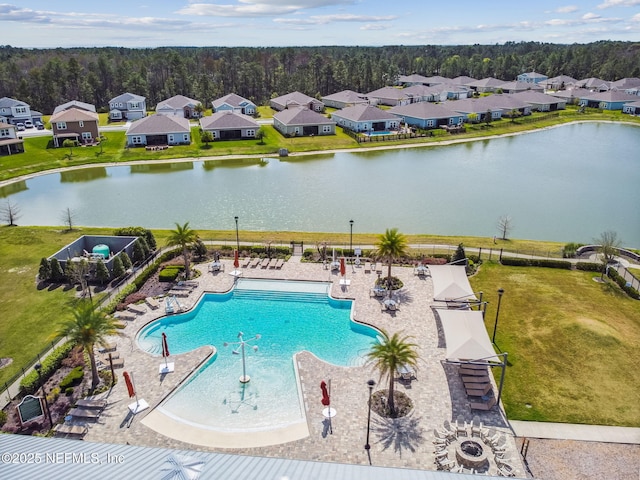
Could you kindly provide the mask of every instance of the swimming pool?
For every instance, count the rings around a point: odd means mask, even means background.
[[[395,134],[395,132],[387,131],[374,131],[368,133],[368,136],[373,136],[388,135]]]
[[[137,343],[144,351],[161,355],[161,334],[166,333],[171,354],[187,352],[203,345],[213,345],[218,352],[168,398],[158,408],[176,420],[201,427],[225,431],[243,431],[279,428],[306,421],[294,368],[293,355],[306,349],[325,362],[342,366],[356,366],[364,363],[364,356],[376,339],[376,329],[358,324],[351,319],[352,301],[329,298],[329,283],[239,279],[234,290],[224,294],[205,294],[194,309],[188,313],[162,318],[149,324],[138,333]],[[252,381],[244,385],[238,381],[242,371],[242,356],[233,354],[234,345],[224,346],[224,342],[235,343],[240,330],[246,340],[260,334],[261,339],[251,342],[246,351],[246,370]],[[260,347],[256,353],[251,348],[254,344]]]

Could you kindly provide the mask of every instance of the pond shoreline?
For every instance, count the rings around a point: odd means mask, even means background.
[[[444,140],[426,144],[421,143],[413,144],[403,144],[365,147],[357,149],[341,149],[319,150],[304,152],[292,152],[286,158],[341,153],[355,153],[371,151],[382,151],[415,148],[425,148],[446,146],[516,136],[544,131],[570,125],[584,123],[607,123],[639,126],[632,122],[618,122],[607,120],[578,120],[540,128],[510,133],[478,137]],[[251,155],[226,155],[206,157],[182,157],[167,159],[140,160],[120,162],[108,162],[85,164],[39,171],[5,180],[0,182],[0,188],[16,183],[32,179],[44,175],[66,172],[90,168],[101,168],[123,166],[158,164],[176,163],[203,162],[214,160],[233,160],[255,158],[282,158],[274,154],[261,156],[253,154]]]

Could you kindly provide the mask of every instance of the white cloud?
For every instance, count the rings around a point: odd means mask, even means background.
[[[640,5],[640,0],[606,0],[596,8],[602,9],[621,6],[633,6]]]
[[[631,21],[636,22],[640,22],[640,13],[639,13],[635,15],[631,18]]]
[[[336,22],[380,22],[393,20],[398,17],[392,16],[373,16],[349,14],[335,14],[331,15],[311,16],[307,18],[278,18],[274,19],[274,22],[292,25],[323,25]]]
[[[391,26],[388,24],[383,24],[377,23],[379,24],[367,24],[360,27],[360,30],[371,31],[388,30]]]
[[[585,20],[592,20],[601,18],[601,16],[590,12],[582,16],[582,19]]]
[[[571,13],[579,10],[578,6],[572,5],[567,5],[569,6],[564,6],[560,7],[555,10],[556,13]]]
[[[289,0],[239,0],[234,4],[224,4],[212,3],[192,2],[187,6],[175,12],[184,15],[209,16],[238,17],[252,17],[271,16],[296,13],[305,10],[330,6],[340,6],[353,4],[355,0],[297,0],[293,1]]]

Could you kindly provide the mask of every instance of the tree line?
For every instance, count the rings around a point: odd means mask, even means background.
[[[426,76],[439,75],[450,78],[465,75],[479,79],[491,76],[504,80],[514,80],[519,73],[535,71],[552,77],[563,74],[579,79],[596,77],[611,81],[626,77],[640,77],[640,42],[601,41],[592,43],[567,45],[533,42],[509,42],[498,45],[350,47],[344,46],[306,47],[170,47],[143,49],[109,47],[105,48],[26,49],[0,45],[0,97],[7,96],[27,102],[34,109],[49,115],[57,105],[70,100],[79,100],[93,104],[102,111],[106,111],[109,99],[126,92],[146,96],[149,109],[160,101],[177,94],[182,94],[200,101],[208,107],[211,101],[233,91],[261,106],[271,98],[296,90],[312,96],[327,95],[346,89],[365,93],[395,82],[399,75],[418,74]]]

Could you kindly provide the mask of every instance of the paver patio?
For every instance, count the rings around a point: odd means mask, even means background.
[[[225,439],[208,446],[206,439],[211,435],[193,434],[189,443],[160,434],[145,424],[158,424],[160,414],[152,410],[213,353],[213,347],[201,347],[192,352],[170,356],[175,365],[175,372],[164,375],[157,374],[163,359],[138,349],[134,337],[141,327],[164,314],[164,309],[146,311],[127,324],[122,336],[114,338],[119,354],[125,361],[125,370],[132,374],[139,396],[149,403],[150,408],[135,416],[130,415],[127,405],[134,401],[128,397],[121,369],[116,371],[119,376],[118,384],[110,391],[100,396],[110,402],[98,421],[89,425],[85,440],[90,441],[225,452],[264,456],[358,464],[369,464],[369,459],[365,450],[368,390],[367,381],[373,378],[378,384],[379,374],[369,367],[339,367],[322,362],[309,352],[301,352],[296,358],[309,433],[305,438],[275,445],[255,447],[239,447],[242,443],[233,442],[234,448],[220,448]],[[244,278],[261,278],[332,281],[331,293],[333,297],[354,299],[354,316],[356,320],[393,332],[400,331],[418,344],[420,358],[417,379],[407,384],[397,382],[397,389],[404,392],[414,401],[413,423],[406,420],[387,421],[372,412],[371,448],[370,455],[373,465],[434,470],[433,429],[462,415],[469,422],[477,414],[484,424],[505,433],[508,438],[508,459],[517,469],[517,476],[524,477],[524,471],[511,430],[497,406],[488,412],[472,412],[455,366],[445,363],[445,345],[441,327],[432,310],[433,292],[430,276],[415,276],[412,268],[393,267],[393,273],[405,283],[399,295],[401,308],[394,312],[381,311],[380,300],[369,294],[377,275],[349,265],[346,276],[350,281],[350,286],[339,286],[339,272],[332,273],[321,264],[301,263],[299,257],[293,257],[280,269],[242,268]],[[178,301],[184,306],[191,309],[203,292],[224,292],[233,287],[234,277],[224,272],[208,272],[206,264],[194,267],[202,272],[196,289],[187,297]],[[333,435],[329,433],[322,412],[320,381],[332,380],[332,407],[338,411],[332,422]],[[233,271],[230,260],[225,267],[226,272]],[[387,388],[385,380],[374,388]],[[495,467],[493,463],[490,473],[495,474]]]

